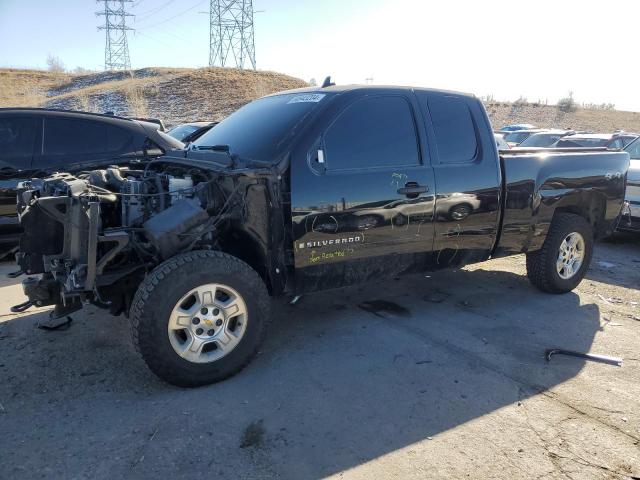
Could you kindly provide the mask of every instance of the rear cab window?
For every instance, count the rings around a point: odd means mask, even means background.
[[[439,163],[444,164],[457,164],[475,162],[478,152],[478,141],[476,129],[468,102],[464,98],[446,95],[432,96],[428,101],[428,106],[436,139]]]

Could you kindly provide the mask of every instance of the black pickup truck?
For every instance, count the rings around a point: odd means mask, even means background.
[[[460,266],[510,254],[526,253],[528,276],[536,287],[551,293],[569,292],[583,279],[591,258],[595,238],[615,230],[623,203],[629,154],[602,150],[526,150],[498,155],[489,121],[481,102],[471,95],[415,88],[329,86],[281,93],[256,100],[237,111],[179,155],[160,157],[139,167],[115,166],[73,175],[62,173],[23,184],[17,196],[24,233],[18,256],[27,301],[15,309],[55,304],[48,321],[51,326],[88,302],[131,317],[134,343],[151,370],[169,383],[193,387],[225,379],[242,369],[253,357],[268,327],[270,296],[294,295],[404,274]]]

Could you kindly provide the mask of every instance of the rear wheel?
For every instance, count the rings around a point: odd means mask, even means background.
[[[563,213],[555,216],[542,248],[537,251],[527,253],[527,274],[531,282],[541,290],[552,293],[565,293],[574,289],[583,279],[591,261],[593,250],[593,235],[591,227],[584,218],[574,214]]]
[[[169,259],[151,272],[140,286],[134,299],[131,312],[133,338],[137,349],[151,370],[162,379],[177,386],[192,387],[220,381],[238,372],[253,358],[265,334],[269,312],[269,299],[265,285],[255,271],[239,259],[220,252],[204,251],[193,251]]]

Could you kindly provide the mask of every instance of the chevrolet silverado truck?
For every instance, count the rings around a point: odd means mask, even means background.
[[[237,373],[254,357],[268,327],[271,296],[292,296],[410,273],[457,267],[497,257],[525,253],[528,278],[541,290],[553,293],[569,292],[582,280],[591,260],[595,238],[615,231],[623,203],[629,156],[626,152],[599,150],[526,150],[498,153],[488,117],[481,102],[472,95],[416,88],[333,86],[296,90],[263,97],[241,108],[180,153],[151,160],[139,166],[112,166],[74,174],[62,173],[24,183],[17,194],[23,232],[17,261],[24,275],[23,288],[28,300],[14,309],[54,305],[48,320],[56,323],[88,302],[130,316],[135,346],[150,369],[163,380],[179,386],[196,386],[219,381]]]

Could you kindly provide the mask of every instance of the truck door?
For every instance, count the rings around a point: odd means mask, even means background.
[[[297,288],[300,292],[351,284],[377,277],[387,277],[398,273],[426,269],[431,255],[433,241],[434,181],[415,95],[409,90],[378,92],[372,89],[341,94],[316,124],[304,145],[292,158],[291,178],[293,238]]]
[[[479,101],[469,96],[426,91],[416,92],[427,121],[429,144],[432,148],[433,166],[437,188],[437,196],[435,200],[435,214],[434,263],[436,268],[473,263],[488,259],[495,243],[498,234],[501,187],[501,174],[495,142],[487,117]]]

